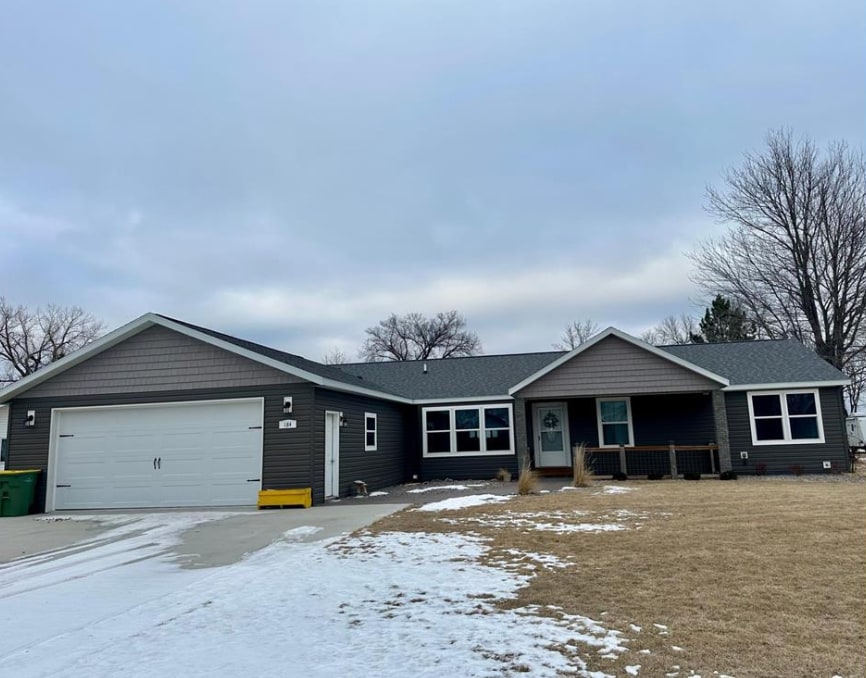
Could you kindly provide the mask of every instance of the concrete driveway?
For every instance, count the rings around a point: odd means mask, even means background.
[[[39,556],[39,562],[65,558],[73,554],[80,560],[89,552],[112,547],[112,551],[122,550],[124,542],[148,557],[167,557],[187,569],[228,565],[289,535],[292,541],[304,542],[321,540],[353,532],[405,507],[404,503],[378,503],[359,505],[328,505],[302,509],[267,510],[243,509],[138,510],[71,512],[0,518],[0,564]],[[164,539],[172,524],[176,531],[172,539]],[[150,547],[142,550],[142,543]]]

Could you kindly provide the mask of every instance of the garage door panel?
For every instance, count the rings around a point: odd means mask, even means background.
[[[262,449],[262,409],[260,400],[214,403],[106,408],[59,412],[55,454],[55,475],[57,487],[54,508],[131,508],[191,506],[250,505],[256,504],[260,481],[247,482],[261,477]]]

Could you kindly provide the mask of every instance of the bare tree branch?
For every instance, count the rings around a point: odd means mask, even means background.
[[[326,353],[322,358],[322,362],[327,365],[340,365],[347,364],[349,361],[344,351],[343,351],[337,347],[334,347]]]
[[[419,313],[412,313],[401,316],[393,314],[375,326],[365,330],[368,336],[359,352],[359,357],[368,362],[418,360],[475,355],[481,352],[481,342],[475,333],[467,330],[465,320],[457,311],[439,312],[434,317],[428,318]]]
[[[559,342],[552,345],[554,349],[564,351],[570,351],[578,347],[600,331],[600,326],[590,319],[579,321],[575,321],[565,328]]]
[[[677,344],[686,344],[693,343],[693,337],[699,333],[699,327],[697,321],[692,317],[686,314],[682,314],[678,317],[671,315],[664,318],[662,322],[654,328],[643,333],[640,338],[646,342],[657,346]]]
[[[79,307],[64,307],[52,305],[31,310],[23,306],[13,306],[4,298],[0,298],[0,382],[13,382],[73,352],[98,337],[103,329],[103,323]]]

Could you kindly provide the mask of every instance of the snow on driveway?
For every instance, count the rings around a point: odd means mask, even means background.
[[[311,678],[360,673],[377,676],[496,676],[528,669],[533,676],[554,676],[561,672],[594,677],[605,674],[584,671],[580,656],[569,659],[549,646],[554,643],[568,644],[575,651],[613,654],[627,651],[622,635],[587,617],[534,608],[499,611],[492,600],[512,598],[533,574],[479,563],[487,547],[481,539],[453,534],[387,533],[308,543],[291,542],[311,528],[291,529],[282,540],[233,565],[205,570],[182,570],[159,552],[196,518],[188,515],[171,526],[146,525],[146,519],[118,527],[130,533],[124,541],[99,543],[86,550],[70,548],[53,559],[34,557],[0,568],[0,664],[5,675],[27,678],[47,676],[187,676],[301,675]]]

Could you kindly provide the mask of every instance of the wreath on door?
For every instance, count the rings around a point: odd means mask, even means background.
[[[556,428],[559,424],[559,417],[553,412],[548,412],[543,419],[543,423],[545,427],[552,430]]]

